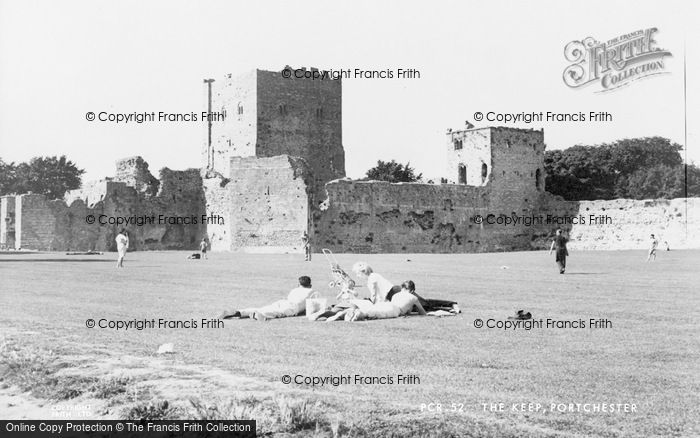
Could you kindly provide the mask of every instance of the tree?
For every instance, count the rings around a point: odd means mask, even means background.
[[[681,154],[682,146],[661,137],[646,137],[642,138],[620,140],[613,143],[594,146],[578,145],[562,151],[547,151],[545,158],[546,186],[548,191],[569,200],[611,199],[625,197],[640,199],[655,197],[684,196],[678,194],[681,180],[676,179],[683,175]]]
[[[641,169],[633,173],[629,178],[627,190],[628,196],[634,199],[647,199],[662,198],[669,199],[685,197],[686,185],[685,167],[682,165],[675,166],[657,165],[647,168]],[[700,168],[693,165],[688,165],[687,192],[687,196],[690,197],[700,196]]]
[[[16,192],[15,191],[16,176],[15,174],[16,166],[12,163],[5,163],[0,157],[0,195],[7,194]]]
[[[366,179],[372,180],[387,181],[392,183],[403,182],[413,182],[420,181],[423,173],[416,175],[414,169],[410,167],[410,162],[404,165],[392,160],[389,162],[378,160],[377,165],[366,172]]]
[[[16,165],[2,163],[2,176],[0,176],[0,188],[3,194],[12,193],[24,193],[31,192],[45,195],[50,199],[62,198],[66,191],[79,188],[81,184],[81,176],[85,171],[79,168],[64,156],[54,157],[36,157],[27,162]]]

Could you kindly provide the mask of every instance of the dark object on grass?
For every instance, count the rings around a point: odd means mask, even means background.
[[[515,316],[508,317],[508,320],[527,320],[532,319],[532,316],[530,312],[526,312],[526,313],[522,310],[518,310]]]
[[[66,255],[101,255],[104,253],[100,252],[91,250],[84,252],[67,252]]]
[[[187,257],[188,260],[196,259],[197,260],[201,259],[201,254],[197,253],[194,253]]]

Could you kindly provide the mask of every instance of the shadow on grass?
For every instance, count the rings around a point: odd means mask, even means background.
[[[569,273],[563,274],[567,276],[576,275],[606,275],[610,273],[604,272],[572,272],[574,273]]]
[[[110,259],[8,259],[0,258],[0,262],[42,262],[103,262],[114,263],[117,261]]]

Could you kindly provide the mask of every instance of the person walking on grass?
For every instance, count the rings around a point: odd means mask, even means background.
[[[568,240],[563,234],[562,229],[557,229],[555,238],[553,240],[549,252],[551,256],[552,251],[556,249],[555,256],[555,260],[559,268],[560,274],[564,274],[566,267],[566,259],[568,255],[567,244]]]
[[[115,239],[117,246],[118,255],[117,268],[123,268],[123,261],[129,246],[129,239],[128,234],[123,227],[117,235]]]
[[[199,246],[200,246],[201,257],[204,259],[207,259],[207,250],[209,245],[208,238],[205,236],[201,241]]]
[[[656,258],[656,253],[658,246],[659,243],[657,238],[656,238],[654,234],[651,234],[650,239],[651,237],[651,246],[649,250],[647,260],[645,261],[649,262],[653,258],[654,261]]]
[[[301,238],[305,254],[305,261],[311,261],[311,248],[310,239],[308,233],[304,231]]]

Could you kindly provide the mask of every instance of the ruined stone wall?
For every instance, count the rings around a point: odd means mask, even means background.
[[[206,230],[206,224],[202,222],[202,215],[206,215],[205,200],[202,178],[199,169],[189,169],[178,172],[164,167],[159,173],[160,187],[157,196],[152,197],[141,200],[141,209],[145,212],[152,212],[170,217],[178,217],[191,218],[197,222],[196,224],[160,224],[155,226],[143,227],[143,247],[149,249],[196,249]]]
[[[104,199],[109,191],[110,185],[118,184],[122,184],[126,185],[126,183],[115,182],[110,178],[106,178],[106,179],[84,183],[82,185],[79,189],[71,190],[66,192],[64,199],[67,205],[71,205],[75,200],[82,200],[87,206],[93,206]]]
[[[488,210],[488,191],[483,188],[460,185],[439,185],[408,183],[392,184],[386,182],[339,180],[326,184],[328,196],[327,210],[314,213],[314,230],[312,241],[317,251],[321,248],[328,248],[336,252],[368,253],[435,252],[480,252],[496,249],[495,244],[479,225],[471,222],[470,218],[478,214],[485,214]]]
[[[219,176],[211,176],[213,177],[203,179],[203,185],[205,196],[205,209],[209,214],[220,216],[224,220],[207,225],[206,230],[213,251],[231,251],[231,226],[232,218],[231,214],[233,207],[231,193],[228,187],[230,179]]]
[[[47,201],[45,195],[31,194],[24,194],[16,197],[16,248],[50,250],[54,249],[54,240],[62,240],[63,236],[56,236],[56,219],[53,210]]]
[[[648,249],[650,234],[655,234],[661,242],[668,241],[671,248],[700,248],[700,198],[644,201],[624,200],[573,202],[545,193],[535,194],[528,204],[507,205],[493,195],[490,187],[475,187],[460,185],[396,184],[339,180],[326,185],[328,196],[326,209],[315,212],[312,241],[317,251],[325,247],[337,252],[370,253],[456,253],[548,249],[557,227],[569,231],[572,250]],[[542,221],[503,223],[503,217],[519,217],[524,218],[542,218]],[[584,223],[568,225],[557,221],[566,218],[584,218]],[[473,221],[480,214],[482,221]]]
[[[45,196],[28,194],[16,196],[16,246],[25,249],[67,251],[84,251],[88,250],[109,251],[116,249],[115,237],[121,227],[125,227],[130,235],[130,248],[136,250],[179,249],[197,249],[200,241],[206,232],[206,223],[202,223],[202,216],[207,214],[202,178],[198,169],[175,171],[165,168],[160,171],[160,180],[149,187],[159,187],[157,194],[150,194],[150,189],[144,190],[145,185],[140,185],[138,190],[124,182],[105,180],[67,193],[64,200],[47,200]],[[101,224],[111,218],[155,216],[154,224],[131,225]],[[191,223],[184,223],[174,218],[189,218]],[[89,214],[95,219],[93,224],[87,220]],[[145,163],[139,158],[135,163]]]
[[[149,195],[154,195],[158,190],[159,181],[150,173],[148,164],[139,156],[135,156],[118,160],[116,164],[116,171],[114,181],[123,182],[137,191]]]
[[[212,169],[225,176],[230,175],[230,158],[236,156],[246,157],[255,155],[255,151],[257,131],[257,81],[258,69],[237,77],[227,76],[214,82],[212,86],[212,112],[226,112],[225,121],[212,123],[212,150],[209,151],[205,140],[202,156],[202,169]],[[203,125],[207,129],[206,121]]]
[[[311,190],[311,174],[305,161],[297,157],[283,155],[269,158],[231,158],[231,180],[226,186],[231,207],[230,216],[231,250],[249,252],[302,252],[301,239],[302,233],[309,230],[310,205],[313,201]]]
[[[15,195],[11,196],[4,196],[0,197],[0,248],[13,249],[15,248]]]
[[[547,194],[542,205],[543,213],[561,216],[568,215],[583,219],[583,223],[564,225],[560,226],[569,232],[570,241],[569,248],[577,250],[606,250],[649,249],[650,235],[654,234],[661,243],[660,248],[665,248],[662,242],[667,241],[671,249],[683,249],[700,248],[700,198],[691,198],[644,200],[619,199],[606,201],[564,201],[559,197]],[[541,242],[540,247],[548,247],[549,241]],[[547,231],[553,231],[557,226],[550,226]]]
[[[310,167],[314,180],[314,193],[318,194],[323,192],[323,185],[327,182],[345,176],[345,156],[342,144],[342,81],[327,79],[321,80],[284,78],[280,72],[272,72],[259,70],[257,74],[258,80],[257,89],[258,115],[256,157],[267,157],[287,155],[304,158]]]

